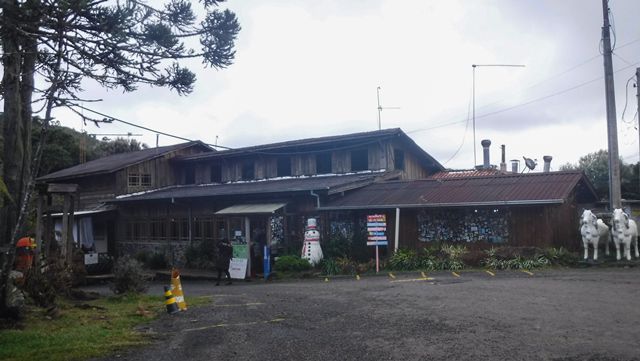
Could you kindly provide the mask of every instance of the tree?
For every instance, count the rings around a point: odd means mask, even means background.
[[[79,95],[85,81],[93,81],[104,87],[121,89],[126,92],[134,91],[141,84],[169,88],[181,95],[191,93],[196,79],[194,73],[182,65],[184,60],[198,58],[206,65],[217,69],[228,67],[235,57],[234,44],[240,27],[233,12],[217,9],[223,0],[201,0],[205,16],[199,21],[189,0],[169,0],[162,8],[150,6],[143,0],[112,1],[96,0],[0,0],[0,41],[3,68],[2,89],[5,120],[3,130],[5,155],[2,170],[2,177],[13,200],[4,199],[0,221],[0,244],[8,248],[11,253],[2,273],[1,287],[0,314],[5,310],[7,275],[13,255],[13,245],[19,233],[29,200],[33,183],[53,109],[57,107],[68,107],[81,116],[80,108],[82,103],[92,99],[82,99]],[[31,121],[34,108],[44,113],[41,140],[32,162],[31,145]],[[83,119],[99,123],[110,119]],[[192,46],[199,40],[199,51]]]
[[[604,150],[599,151],[587,154],[579,159],[578,164],[574,164],[568,163],[561,166],[559,170],[583,170],[593,184],[600,199],[609,199],[609,171],[608,166],[609,162],[608,155],[608,151]],[[638,190],[639,184],[638,178],[637,165],[625,164],[621,158],[620,163],[622,198],[629,199],[638,199],[639,194]]]

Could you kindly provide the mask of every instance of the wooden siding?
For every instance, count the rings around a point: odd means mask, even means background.
[[[412,153],[402,142],[382,141],[359,148],[354,148],[330,151],[331,159],[331,173],[340,174],[352,172],[351,155],[353,151],[367,149],[367,170],[394,170],[394,149],[401,149],[404,153],[404,170],[401,176],[402,179],[417,179],[424,178],[429,174],[418,160],[418,156]],[[250,160],[254,162],[254,179],[266,179],[278,177],[278,155],[261,155],[242,156],[209,162],[205,161],[196,163],[196,183],[208,183],[210,179],[210,169],[212,164],[220,164],[222,173],[222,182],[232,182],[241,180],[242,163]],[[316,156],[319,152],[315,150],[305,154],[283,155],[291,160],[291,176],[308,176],[317,174]],[[183,174],[184,168],[179,170]]]

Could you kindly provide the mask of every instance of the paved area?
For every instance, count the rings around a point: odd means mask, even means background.
[[[560,360],[640,360],[640,267],[624,269],[547,270],[530,274],[516,271],[498,272],[494,276],[481,271],[460,273],[460,278],[448,272],[428,274],[428,280],[418,273],[397,274],[395,279],[385,276],[331,279],[327,282],[321,279],[270,283],[258,282],[237,282],[230,286],[215,287],[212,281],[182,281],[186,296],[212,295],[212,304],[175,315],[165,315],[144,330],[158,334],[158,341],[153,345],[115,355],[104,360]]]

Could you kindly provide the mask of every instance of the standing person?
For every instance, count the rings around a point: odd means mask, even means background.
[[[232,259],[233,255],[233,246],[228,240],[223,238],[219,241],[217,245],[218,253],[216,262],[217,274],[217,279],[216,286],[220,285],[220,281],[222,272],[226,273],[227,281],[226,285],[230,285],[232,283],[229,271],[230,260]]]

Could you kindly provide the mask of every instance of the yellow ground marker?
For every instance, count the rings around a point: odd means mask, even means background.
[[[531,276],[535,275],[531,272],[527,270],[521,270],[522,272],[527,274]]]
[[[393,273],[389,272],[388,274],[390,278],[395,279],[396,279],[396,277]]]
[[[421,272],[421,274],[422,278],[426,278],[424,279],[428,278],[426,273],[425,272]]]
[[[430,281],[434,280],[434,278],[430,278],[429,277],[425,278],[407,279],[393,280],[389,282],[394,283],[400,283],[409,282],[426,281]]]
[[[360,281],[358,280],[360,280],[360,275],[356,275],[356,280]]]
[[[485,272],[492,276],[495,276],[495,273],[488,270],[485,271]]]
[[[263,305],[265,304],[260,302],[256,302],[254,303],[235,304],[213,304],[212,307],[237,307],[250,306]]]
[[[284,318],[278,318],[270,320],[262,321],[247,322],[243,323],[229,324],[223,323],[195,328],[183,330],[186,332],[194,331],[198,331],[215,328],[218,328],[234,326],[244,326],[262,324],[274,323],[286,321],[285,320]]]
[[[326,277],[325,276],[324,282],[329,282],[329,279]]]
[[[455,272],[451,272],[454,277],[460,277],[460,275],[459,274]]]

